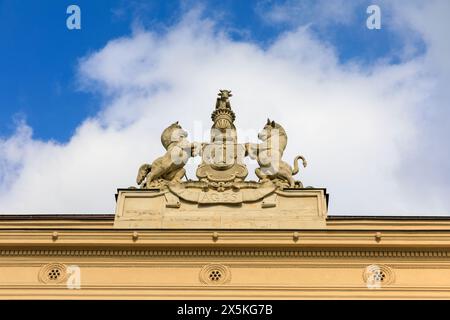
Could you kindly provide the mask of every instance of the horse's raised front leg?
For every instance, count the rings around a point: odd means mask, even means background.
[[[175,170],[166,175],[166,179],[172,182],[181,182],[181,181],[184,176],[186,172],[187,171],[183,168],[179,168],[181,169]]]

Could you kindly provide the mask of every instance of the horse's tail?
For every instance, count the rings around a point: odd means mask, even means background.
[[[299,155],[300,156],[295,157],[294,162],[294,167],[292,171],[292,175],[295,175],[299,172],[298,159],[301,159],[304,167],[308,166],[307,165],[307,161],[306,160],[303,156]]]
[[[143,164],[139,169],[138,174],[136,180],[137,184],[140,185],[144,180],[147,175],[151,170],[152,165],[150,164]]]

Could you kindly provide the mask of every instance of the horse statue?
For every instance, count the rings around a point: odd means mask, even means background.
[[[267,122],[263,129],[258,135],[258,137],[262,142],[258,144],[252,144],[248,143],[245,145],[246,149],[246,155],[253,159],[256,159],[260,167],[255,170],[255,173],[260,180],[260,182],[266,182],[268,181],[279,182],[290,187],[295,187],[295,181],[293,177],[295,175],[299,172],[298,160],[301,159],[304,167],[306,167],[307,163],[304,157],[299,155],[294,160],[294,168],[282,160],[283,153],[287,144],[287,135],[283,127],[274,121],[267,120]]]
[[[201,148],[198,143],[190,143],[187,139],[188,133],[179,125],[177,121],[165,129],[161,136],[161,143],[167,151],[164,155],[156,159],[150,164],[143,164],[139,169],[136,181],[141,188],[146,188],[155,187],[165,182],[180,182],[185,175],[186,172],[184,167],[190,157],[198,155]]]

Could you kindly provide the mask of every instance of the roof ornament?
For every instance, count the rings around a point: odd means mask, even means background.
[[[295,158],[292,167],[282,159],[284,151],[287,145],[287,135],[283,127],[275,121],[268,119],[258,136],[260,143],[256,144],[249,143],[241,144],[237,143],[237,132],[234,123],[236,117],[229,100],[232,95],[231,90],[219,90],[215,108],[211,115],[212,125],[210,142],[189,142],[187,138],[188,134],[181,126],[178,121],[172,124],[164,130],[161,136],[161,141],[167,152],[162,156],[154,160],[152,164],[143,164],[139,169],[136,183],[144,189],[168,186],[175,188],[188,185],[192,187],[197,186],[201,189],[210,188],[222,191],[232,188],[236,189],[249,188],[260,188],[269,186],[280,189],[289,188],[303,188],[302,182],[294,180],[294,176],[299,172],[298,159],[302,160],[302,164],[305,168],[307,163],[304,157],[300,155]],[[196,173],[199,181],[182,181],[185,174],[184,166],[190,158],[198,155],[202,157],[202,162],[198,167]],[[259,166],[255,171],[260,182],[244,181],[249,173],[243,159],[247,156],[257,161]]]
[[[230,90],[220,90],[211,116],[212,122],[209,141],[189,142],[188,134],[178,121],[165,128],[160,138],[166,152],[151,163],[143,164],[139,169],[136,181],[140,188],[118,189],[114,227],[134,229],[144,228],[171,229],[260,229],[286,230],[326,228],[328,196],[324,188],[303,187],[303,183],[293,178],[300,170],[300,166],[307,167],[306,159],[300,155],[295,157],[292,166],[282,158],[288,142],[288,136],[282,125],[275,120],[267,119],[258,135],[258,143],[239,143],[235,123],[236,116],[230,101],[232,95]],[[196,180],[187,180],[185,173],[185,166],[189,159],[200,155],[201,161],[196,170]],[[255,171],[258,181],[249,181],[247,162],[243,160],[254,160],[257,167]],[[212,241],[217,241],[218,237],[213,236]],[[299,239],[294,234],[294,242]]]

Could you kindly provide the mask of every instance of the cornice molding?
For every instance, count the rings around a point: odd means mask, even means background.
[[[329,250],[325,249],[317,250],[294,250],[290,249],[286,250],[280,249],[276,250],[264,249],[257,249],[253,250],[243,249],[190,249],[182,250],[169,248],[156,250],[146,249],[139,250],[131,249],[22,249],[4,249],[0,250],[0,256],[94,256],[103,257],[107,256],[114,257],[118,256],[135,257],[139,256],[146,257],[231,257],[282,258],[355,258],[445,258],[450,257],[450,248],[443,250],[360,250],[353,249],[343,250]]]

